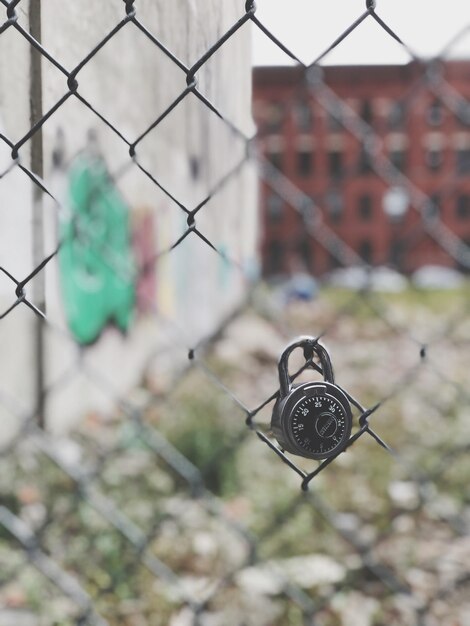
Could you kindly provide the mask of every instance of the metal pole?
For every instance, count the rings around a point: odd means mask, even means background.
[[[35,323],[36,401],[36,413],[38,424],[42,429],[45,425],[44,410],[45,406],[44,387],[44,320],[38,316]],[[32,127],[43,115],[42,86],[42,55],[34,46],[30,46],[30,122]],[[33,185],[32,245],[32,254],[33,266],[37,267],[45,257],[44,248],[43,192],[37,185]],[[43,179],[43,135],[41,126],[31,138],[31,169],[39,178]],[[30,0],[29,7],[29,31],[36,41],[41,42],[41,0]],[[43,272],[39,272],[33,282],[33,301],[39,309],[45,312],[45,281]]]

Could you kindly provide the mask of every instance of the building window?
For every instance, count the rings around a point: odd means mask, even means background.
[[[463,262],[467,254],[470,249],[470,238],[465,238],[460,241],[459,246],[459,252],[461,249],[461,256],[458,257],[463,260],[458,262],[457,266],[460,271],[466,274],[469,274],[469,268],[467,263]]]
[[[343,156],[341,152],[337,150],[335,150],[328,153],[329,172],[331,177],[336,179],[342,177],[343,173]]]
[[[404,103],[399,103],[397,102],[392,104],[389,114],[388,119],[388,125],[391,130],[397,130],[401,129],[405,125],[406,113],[406,109]]]
[[[403,258],[404,253],[406,248],[403,241],[399,239],[393,239],[391,243],[390,250],[390,261],[392,265],[399,269],[401,269]]]
[[[423,217],[426,220],[433,220],[438,218],[440,214],[441,208],[441,199],[439,194],[436,193],[431,195],[429,199],[424,206]]]
[[[271,152],[267,153],[266,157],[273,167],[274,167],[278,170],[282,171],[283,167],[283,156],[281,152],[279,151],[274,151],[276,152]]]
[[[426,149],[425,157],[425,161],[428,168],[432,171],[438,171],[441,167],[443,162],[443,158],[442,151],[436,148]]]
[[[342,195],[340,191],[336,189],[331,189],[326,193],[325,200],[326,205],[330,219],[334,222],[338,222],[341,220],[343,213],[343,200]]]
[[[373,110],[371,101],[366,99],[362,101],[360,109],[360,115],[363,121],[369,125],[372,125],[373,121]]]
[[[341,267],[342,263],[341,262],[342,257],[341,252],[341,244],[333,242],[331,246],[328,250],[329,254],[328,255],[328,264],[331,269],[335,269]]]
[[[456,151],[456,169],[458,174],[466,174],[470,173],[470,148],[461,148]]]
[[[302,237],[298,242],[297,249],[298,254],[306,270],[311,271],[312,269],[312,244],[310,238],[306,237]]]
[[[389,155],[389,159],[393,166],[401,172],[404,172],[406,168],[406,152],[403,150],[392,150]]]
[[[311,107],[308,101],[301,101],[294,104],[294,116],[297,127],[300,131],[308,131],[312,128],[313,124],[313,116]]]
[[[440,126],[443,121],[443,110],[441,102],[436,98],[427,108],[426,118],[429,125],[434,126]]]
[[[373,171],[371,155],[369,151],[366,148],[364,143],[362,143],[360,152],[359,157],[358,169],[360,174],[365,175],[369,174]]]
[[[303,196],[300,201],[299,206],[298,204],[299,217],[302,222],[307,224],[311,221],[314,216],[315,210],[315,203],[313,199],[306,196]]]
[[[358,203],[358,210],[359,216],[362,221],[370,221],[372,217],[372,197],[367,194],[359,196]]]
[[[284,246],[282,242],[277,240],[272,240],[269,244],[268,248],[267,261],[267,274],[278,274],[282,273],[284,266],[284,258],[285,250]]]
[[[334,105],[329,112],[328,117],[328,129],[333,132],[337,131],[341,131],[343,129],[342,116],[342,111],[340,105]]]
[[[280,103],[272,103],[267,107],[266,114],[266,130],[271,133],[276,133],[281,131],[284,119],[284,106]]]
[[[461,194],[457,197],[456,210],[456,214],[459,219],[464,220],[468,220],[470,217],[470,194]]]
[[[359,243],[358,252],[361,257],[366,263],[371,264],[373,256],[373,246],[371,240],[364,240]]]
[[[460,124],[466,127],[470,127],[470,102],[465,100],[461,100],[458,105],[456,116]]]
[[[312,152],[309,150],[299,150],[296,155],[296,164],[297,174],[302,177],[308,177],[312,172],[313,163]]]
[[[409,208],[410,198],[408,191],[404,187],[398,186],[392,186],[385,191],[382,197],[382,207],[384,212],[392,223],[398,223],[404,218]]]
[[[266,204],[267,208],[267,216],[270,222],[275,223],[282,221],[283,215],[283,201],[281,197],[277,193],[273,192],[268,195]]]

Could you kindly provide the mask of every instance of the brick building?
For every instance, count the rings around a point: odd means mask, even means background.
[[[318,71],[323,74],[308,86],[303,69],[298,67],[259,67],[254,69],[254,114],[259,130],[259,148],[264,156],[315,203],[325,223],[364,260],[373,265],[389,265],[408,273],[428,263],[459,267],[459,262],[443,249],[439,238],[443,233],[454,234],[465,243],[470,243],[470,109],[470,61],[450,61],[429,68],[415,62],[406,65],[326,67]],[[303,269],[319,276],[338,265],[338,259],[309,233],[298,207],[294,208],[265,181],[262,186],[262,254],[264,275],[286,274]],[[396,215],[396,204],[390,208],[390,188],[402,199]],[[438,241],[429,233],[437,223]]]

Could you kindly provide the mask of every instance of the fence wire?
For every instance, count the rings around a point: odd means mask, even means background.
[[[464,380],[468,366],[463,349],[468,345],[468,291],[437,312],[423,332],[424,309],[434,306],[422,296],[406,313],[367,282],[359,291],[282,314],[251,283],[249,270],[218,242],[203,215],[212,201],[227,191],[245,167],[255,162],[262,187],[276,193],[298,216],[310,242],[326,249],[340,265],[370,267],[325,218],[328,211],[265,158],[263,132],[249,136],[199,84],[199,75],[215,55],[244,29],[257,28],[298,65],[299,87],[363,146],[374,175],[388,185],[406,188],[417,221],[411,245],[422,236],[429,236],[464,269],[470,266],[469,248],[430,207],[433,201],[383,154],[381,135],[326,84],[320,64],[366,20],[374,20],[423,70],[401,103],[407,109],[421,89],[429,89],[449,112],[461,117],[470,103],[447,82],[438,65],[450,54],[448,46],[432,61],[420,60],[380,16],[380,3],[367,0],[364,12],[307,66],[260,21],[254,1],[240,2],[238,19],[197,58],[183,62],[141,17],[138,0],[123,0],[121,19],[71,68],[42,46],[38,32],[23,25],[24,0],[1,0],[5,13],[0,31],[24,40],[38,63],[51,63],[63,81],[65,93],[46,111],[37,105],[29,129],[18,139],[0,135],[11,156],[0,175],[0,189],[17,171],[32,181],[35,199],[49,198],[60,216],[71,211],[53,189],[34,150],[41,152],[42,128],[69,100],[76,99],[125,146],[127,161],[95,182],[94,194],[118,185],[135,167],[187,222],[171,244],[133,265],[105,238],[100,245],[99,263],[119,281],[144,277],[173,256],[189,237],[209,249],[246,280],[251,298],[203,337],[192,337],[147,299],[149,320],[171,329],[152,355],[164,364],[174,353],[182,364],[167,371],[167,384],[157,389],[143,383],[133,394],[115,387],[112,374],[89,360],[83,347],[56,378],[46,383],[39,361],[28,363],[37,370],[39,391],[34,411],[24,411],[21,397],[3,393],[0,402],[21,426],[1,449],[0,552],[0,624],[152,625],[349,624],[468,624],[469,493],[465,478],[468,467],[468,393]],[[274,352],[298,333],[315,334],[331,346],[339,380],[354,406],[356,427],[346,453],[320,463],[302,462],[281,450],[270,431],[270,413],[278,393]],[[182,74],[178,95],[135,137],[81,92],[81,77],[103,48],[125,28],[138,30]],[[238,157],[202,199],[182,202],[141,156],[142,143],[179,110],[193,96],[228,131]],[[65,346],[74,343],[69,333],[48,316],[47,301],[37,295],[37,282],[70,243],[93,264],[95,225],[76,214],[27,275],[17,274],[6,258],[0,270],[11,285],[11,299],[0,318],[9,318],[25,308],[38,319],[36,340],[47,337]],[[48,401],[77,374],[116,408],[107,420],[94,415],[60,438],[48,429]],[[276,338],[277,345],[243,349],[227,365],[223,356],[240,341],[239,324],[259,347],[259,331]],[[445,180],[442,192],[451,193],[454,180]],[[298,377],[314,362],[298,364]],[[66,170],[59,147],[54,158]],[[237,91],[237,83],[228,79],[227,89]],[[97,149],[92,135],[87,150]],[[294,25],[296,13],[286,9]]]

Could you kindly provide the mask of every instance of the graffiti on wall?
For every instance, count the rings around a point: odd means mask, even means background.
[[[205,290],[206,316],[210,317],[213,309],[236,288],[239,277],[229,260],[230,250],[229,242],[218,242],[219,256],[188,237],[173,255],[165,254],[187,229],[186,217],[175,210],[171,203],[164,202],[156,206],[139,205],[129,207],[110,174],[98,144],[96,133],[90,131],[86,148],[67,165],[65,134],[59,129],[55,149],[52,155],[52,164],[60,176],[67,212],[63,214],[59,229],[60,248],[58,262],[63,307],[68,327],[77,343],[85,346],[95,343],[107,327],[114,326],[124,333],[130,330],[132,322],[139,317],[157,314],[168,320],[184,324],[191,315],[191,300],[194,296],[191,270],[200,276],[198,289]],[[126,187],[132,198],[132,184]]]
[[[61,244],[59,255],[59,268],[65,313],[69,328],[79,344],[94,343],[107,325],[113,324],[123,331],[127,331],[133,318],[136,296],[136,275],[130,228],[128,208],[107,170],[104,160],[100,157],[84,153],[75,159],[68,173],[67,205],[69,209],[68,215],[62,220],[59,233]]]

